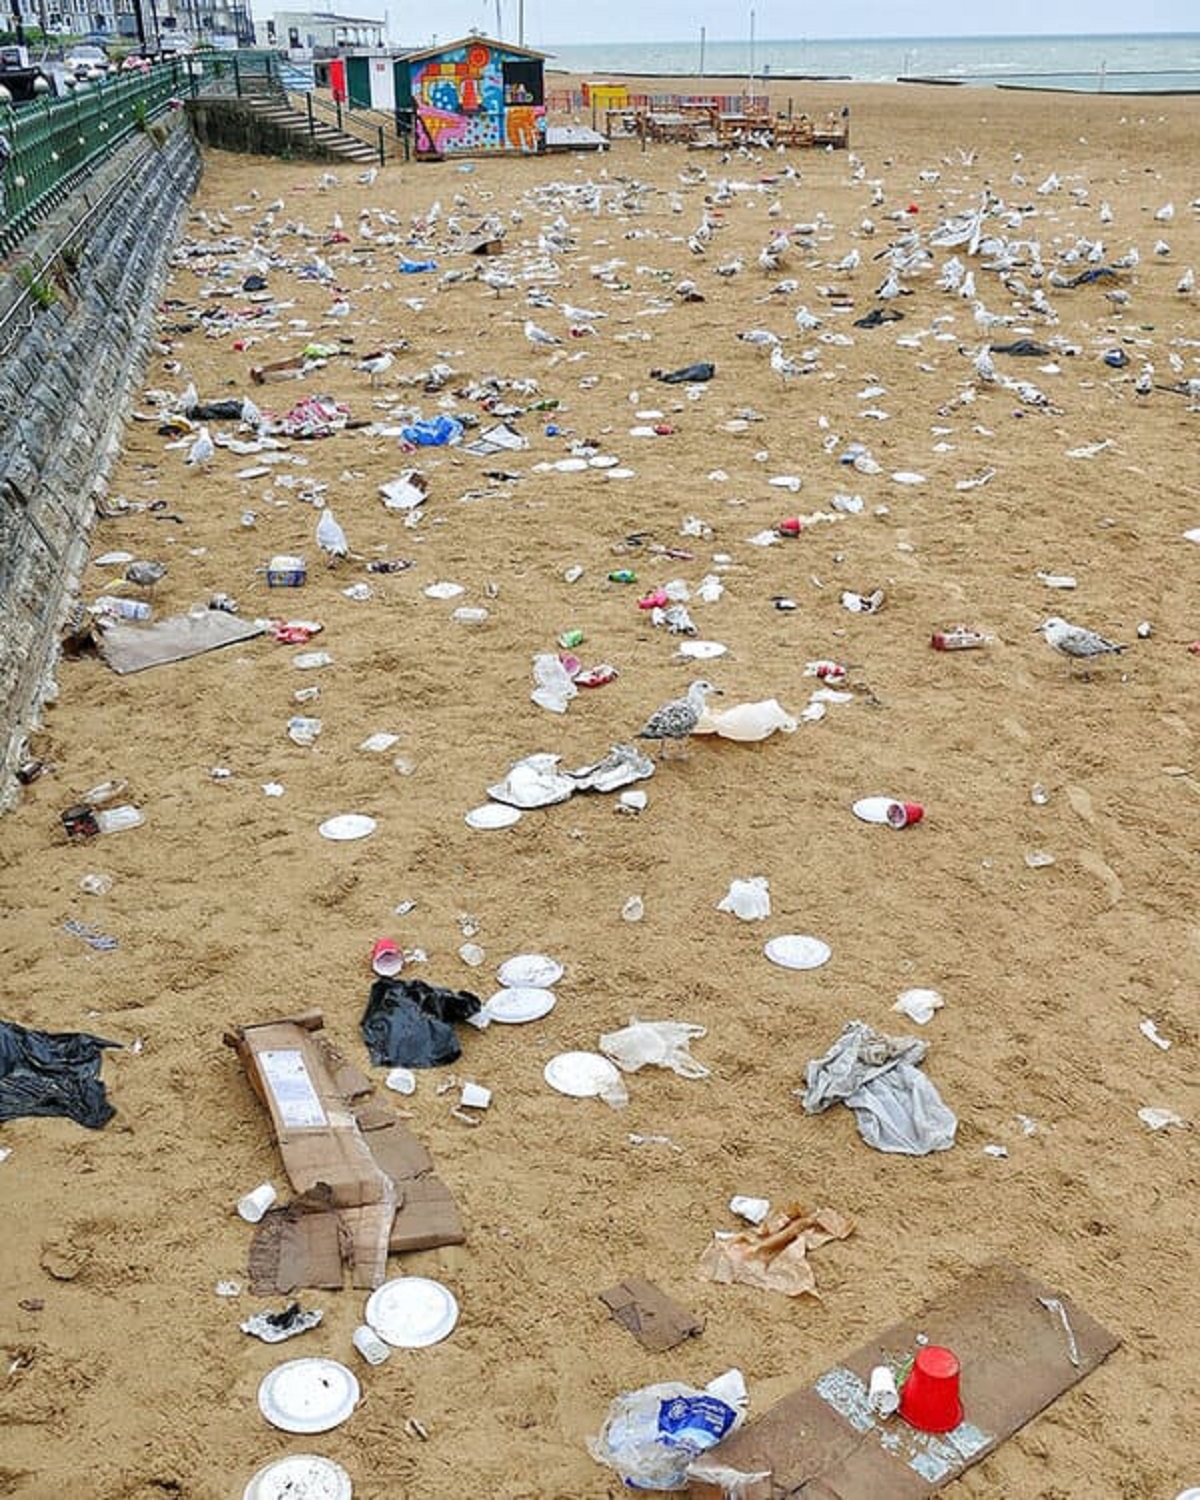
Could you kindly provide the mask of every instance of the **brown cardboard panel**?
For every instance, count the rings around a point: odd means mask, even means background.
[[[299,1194],[323,1183],[332,1189],[334,1203],[340,1207],[354,1207],[384,1200],[391,1182],[377,1165],[331,1072],[327,1052],[308,1025],[289,1020],[252,1026],[235,1034],[232,1039],[257,1092],[268,1107],[287,1174]]]
[[[704,1332],[704,1319],[697,1318],[653,1283],[642,1278],[630,1278],[599,1294],[600,1300],[608,1306],[614,1319],[627,1328],[644,1347],[658,1353],[674,1347],[688,1338]]]
[[[447,1186],[435,1175],[429,1175],[403,1182],[404,1202],[397,1208],[390,1236],[390,1249],[394,1252],[414,1251],[464,1243],[466,1236],[457,1203]]]
[[[923,1500],[958,1477],[1106,1359],[1121,1342],[1064,1295],[1038,1284],[1016,1268],[1003,1262],[985,1266],[912,1318],[896,1323],[802,1390],[794,1393],[715,1449],[713,1457],[735,1470],[771,1472],[770,1500]],[[953,1350],[961,1362],[964,1422],[951,1433],[935,1436],[919,1433],[896,1416],[884,1421],[869,1410],[865,1388],[873,1365],[899,1362],[914,1352],[918,1333]],[[1078,1366],[1074,1362],[1061,1320],[1038,1300],[1057,1295],[1063,1301],[1075,1337]],[[713,1490],[693,1483],[690,1500],[706,1500]]]
[[[336,1211],[297,1200],[286,1208],[269,1211],[256,1228],[249,1252],[249,1276],[251,1291],[256,1295],[289,1294],[301,1288],[322,1288],[341,1289],[344,1282],[344,1263],[352,1258],[353,1248],[349,1233]]]

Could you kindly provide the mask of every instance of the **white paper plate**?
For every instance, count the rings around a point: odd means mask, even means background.
[[[888,823],[887,810],[897,799],[885,796],[870,796],[856,800],[853,806],[854,815],[864,822],[879,824]]]
[[[925,483],[925,476],[919,473],[908,471],[897,471],[892,474],[893,481],[905,485],[917,485]]]
[[[316,1433],[330,1430],[345,1421],[355,1409],[360,1395],[359,1383],[351,1370],[334,1360],[312,1357],[288,1361],[274,1368],[263,1378],[258,1390],[258,1405],[266,1420],[282,1430],[294,1433]]]
[[[782,967],[800,970],[815,969],[825,964],[831,956],[831,949],[825,942],[812,936],[791,934],[778,936],[768,941],[763,950],[770,961]]]
[[[135,554],[127,551],[116,550],[107,552],[93,560],[96,565],[102,567],[108,567],[126,564],[133,561]]]
[[[292,1455],[267,1464],[254,1475],[245,1487],[242,1500],[352,1500],[352,1484],[349,1473],[333,1460],[317,1455]]]
[[[563,965],[549,956],[538,954],[521,954],[506,960],[497,970],[497,977],[503,986],[513,988],[547,988],[557,982],[564,973]]]
[[[556,1003],[556,996],[550,989],[527,986],[502,988],[490,997],[483,1008],[490,1020],[508,1024],[519,1024],[539,1019],[552,1011]]]
[[[472,828],[481,830],[505,828],[513,825],[523,816],[520,809],[496,802],[489,802],[473,809],[465,815],[465,822]]]
[[[569,457],[554,462],[553,467],[555,471],[565,473],[585,471],[589,467],[587,459],[580,457]]]
[[[406,1276],[384,1283],[367,1300],[364,1319],[382,1340],[395,1347],[416,1348],[428,1347],[441,1341],[455,1328],[459,1314],[458,1302],[448,1288],[433,1279],[416,1276]]]
[[[460,596],[465,590],[463,585],[447,581],[430,583],[423,591],[426,597],[441,600],[445,600]]]
[[[726,654],[728,648],[720,642],[701,640],[685,640],[678,648],[677,655],[682,657],[706,660],[720,657]]]
[[[611,468],[607,471],[605,477],[609,480],[623,480],[635,477],[637,471],[625,467]]]
[[[780,475],[771,477],[768,482],[774,487],[788,490],[794,493],[801,489],[802,483],[800,476],[792,475]]]
[[[610,455],[598,454],[591,457],[588,462],[591,468],[600,469],[612,469],[618,465],[619,459],[614,455]]]
[[[338,815],[330,818],[320,825],[319,832],[324,838],[335,841],[345,841],[361,839],[373,833],[377,826],[376,820],[368,815],[351,813]]]
[[[544,1077],[547,1083],[558,1092],[571,1097],[593,1097],[605,1093],[618,1082],[620,1075],[615,1065],[600,1054],[582,1051],[573,1051],[556,1055],[544,1067]]]
[[[629,429],[629,436],[641,438],[653,438],[658,436],[653,426],[639,425]]]

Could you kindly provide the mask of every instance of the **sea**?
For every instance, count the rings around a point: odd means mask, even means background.
[[[1094,92],[1135,93],[1200,92],[1200,33],[1103,35],[939,37],[855,39],[773,39],[711,40],[699,33],[690,41],[574,45],[533,42],[552,56],[548,66],[597,79],[610,72],[623,75],[741,77],[767,82],[771,77],[841,79],[868,82],[924,79],[971,85],[991,85]]]

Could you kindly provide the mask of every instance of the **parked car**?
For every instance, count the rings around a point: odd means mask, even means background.
[[[175,32],[164,32],[160,37],[160,49],[163,55],[167,57],[183,56],[193,51],[192,43],[188,37]]]
[[[100,46],[81,45],[72,49],[65,59],[65,67],[77,80],[90,81],[107,76],[109,65],[108,56]]]

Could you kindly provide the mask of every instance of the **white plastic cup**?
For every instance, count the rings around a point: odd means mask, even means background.
[[[268,1182],[260,1185],[246,1195],[238,1202],[237,1211],[242,1219],[250,1223],[258,1223],[277,1200],[277,1194],[273,1185]]]
[[[141,825],[144,821],[142,813],[131,805],[126,804],[111,808],[104,808],[97,811],[95,815],[98,828],[101,833],[109,833],[121,831]]]
[[[486,1109],[490,1104],[493,1092],[485,1087],[469,1081],[462,1086],[460,1104],[469,1108]]]
[[[884,1417],[892,1416],[899,1408],[899,1395],[892,1370],[885,1364],[873,1368],[870,1375],[868,1392],[870,1409]]]
[[[357,1326],[352,1336],[353,1345],[366,1361],[373,1366],[383,1364],[391,1356],[391,1348],[367,1324]]]

